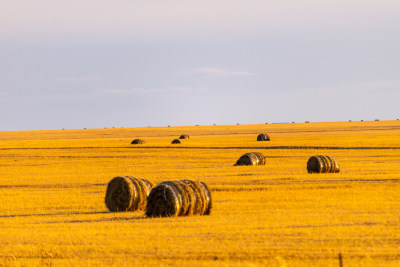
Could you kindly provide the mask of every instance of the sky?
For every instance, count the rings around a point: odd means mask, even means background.
[[[242,124],[362,120],[386,120],[400,118],[400,1],[396,0],[300,0],[195,0],[34,0],[0,0],[0,131],[52,129],[67,129],[119,127],[175,126],[223,124]]]

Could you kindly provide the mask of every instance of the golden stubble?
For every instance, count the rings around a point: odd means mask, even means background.
[[[338,254],[342,253],[344,265],[393,266],[400,264],[399,245],[400,235],[399,196],[400,148],[400,121],[380,121],[371,122],[311,123],[183,127],[67,130],[18,132],[0,132],[0,229],[0,265],[12,266],[51,265],[181,265],[318,266],[338,266]],[[109,212],[104,203],[107,184],[112,178],[122,175],[148,179],[155,184],[163,181],[190,180],[205,182],[211,188],[213,199],[213,209],[211,216],[194,216],[167,218],[147,218],[143,212]],[[314,155],[328,155],[336,158],[340,165],[340,173],[308,174],[306,168],[307,160]],[[266,156],[266,166],[233,166],[242,154],[255,151]],[[172,140],[179,137],[183,132],[191,136],[181,144],[171,145]],[[272,141],[256,142],[257,135],[266,132]],[[136,138],[144,139],[147,144],[136,146],[129,144]]]

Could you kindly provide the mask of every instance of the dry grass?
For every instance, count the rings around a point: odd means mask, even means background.
[[[400,121],[357,122],[338,123],[307,123],[271,125],[249,125],[114,129],[17,132],[0,132],[0,139],[0,227],[0,265],[12,266],[67,265],[205,265],[338,266],[338,254],[342,253],[344,266],[398,266],[400,262],[399,244],[400,236],[399,204],[400,200]],[[172,180],[186,180],[203,181],[211,188],[213,200],[213,213],[209,216],[192,216],[165,218],[147,218],[143,212],[110,213],[104,203],[105,190],[110,179],[122,175],[145,178],[155,183]],[[306,166],[309,157],[321,154],[335,157],[340,164],[340,173],[308,174]],[[266,156],[266,166],[242,167],[231,164],[248,151],[260,152]],[[190,142],[175,146],[171,145],[171,139],[183,132],[190,135]],[[266,131],[274,137],[271,142],[256,142],[254,135]],[[131,136],[146,138],[147,145],[130,146]]]

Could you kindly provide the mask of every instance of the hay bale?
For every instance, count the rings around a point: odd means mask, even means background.
[[[183,134],[178,138],[181,139],[189,139],[189,135],[185,134]]]
[[[247,165],[247,166],[254,165],[265,165],[266,161],[265,157],[262,153],[258,152],[251,152],[243,155],[239,158],[234,166],[238,166]]]
[[[133,144],[145,144],[146,142],[142,139],[135,139],[130,143]]]
[[[259,164],[257,165],[265,165],[266,163],[266,159],[264,155],[260,152],[251,152],[253,153],[257,156],[259,160]]]
[[[265,133],[262,133],[257,136],[257,141],[270,141],[270,139],[269,135]]]
[[[339,165],[336,159],[332,157],[322,155],[318,155],[310,157],[307,163],[307,171],[310,173],[337,173],[341,170],[340,169]]]
[[[175,139],[170,143],[173,144],[181,144],[181,141],[179,139]]]
[[[209,215],[211,211],[212,205],[211,192],[205,183],[186,180],[180,181],[168,181],[160,183],[152,189],[149,195],[146,208],[146,215],[149,217],[165,217],[178,216],[201,215]]]
[[[145,179],[138,179],[133,177],[127,176],[119,176],[112,179],[108,184],[106,192],[105,203],[110,212],[129,211],[144,210],[146,206],[147,202],[147,197],[152,187],[153,186],[151,182]]]
[[[165,217],[178,216],[181,211],[182,200],[181,196],[176,187],[168,182],[164,182],[155,186],[151,191],[148,198],[146,209],[146,215],[149,217]]]
[[[182,180],[184,181],[181,181],[190,186],[194,193],[194,199],[193,208],[194,208],[193,213],[194,215],[201,214],[199,215],[204,214],[207,208],[207,198],[206,193],[203,188],[199,181],[198,182],[190,180]]]

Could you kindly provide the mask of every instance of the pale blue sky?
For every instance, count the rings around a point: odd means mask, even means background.
[[[200,1],[156,0],[139,1],[127,0],[106,1],[98,0],[0,0],[0,130],[16,130],[76,128],[126,127],[209,124],[236,124],[286,122],[392,119],[400,118],[400,0],[365,1],[345,0],[309,1],[285,0],[281,1],[229,0]]]

